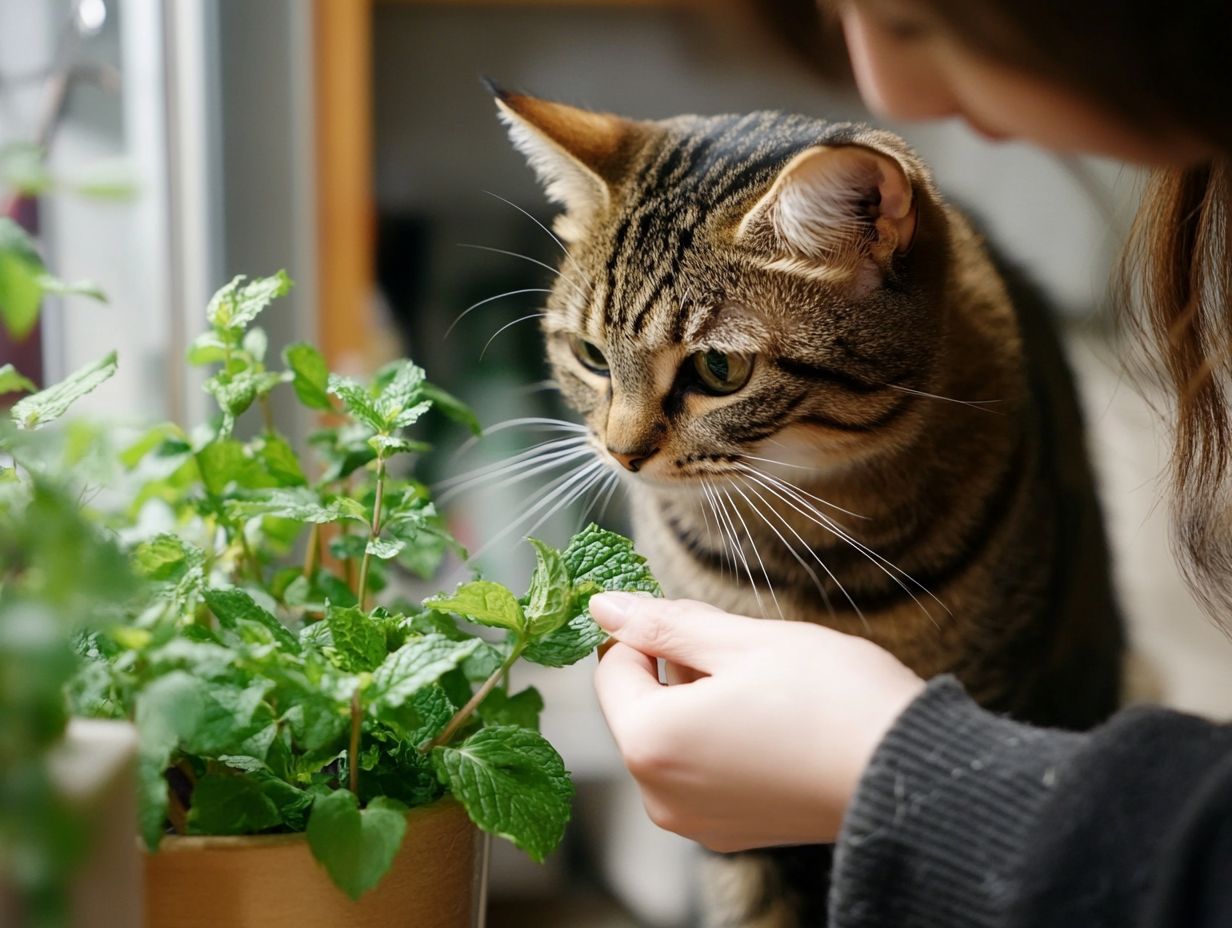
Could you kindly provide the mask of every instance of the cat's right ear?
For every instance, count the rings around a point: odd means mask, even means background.
[[[549,199],[564,206],[566,212],[556,220],[555,229],[567,241],[576,241],[594,214],[606,208],[610,200],[612,185],[618,180],[624,153],[634,130],[635,123],[614,115],[593,112],[502,90],[489,83],[489,88],[494,94],[500,115],[516,148],[524,154],[545,189]]]

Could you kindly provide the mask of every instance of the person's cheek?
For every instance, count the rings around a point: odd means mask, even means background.
[[[849,8],[842,14],[842,24],[855,78],[863,100],[872,112],[884,118],[921,119],[946,117],[956,113],[956,101],[947,83],[945,73],[934,61],[932,46],[926,41],[907,43],[895,41],[858,12]]]

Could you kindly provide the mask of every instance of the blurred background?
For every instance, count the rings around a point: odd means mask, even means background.
[[[563,414],[548,387],[533,315],[540,303],[559,253],[542,227],[552,216],[527,167],[507,142],[479,76],[542,96],[643,118],[775,108],[835,119],[867,118],[855,96],[820,81],[741,18],[670,0],[548,0],[489,2],[381,0],[1,0],[0,5],[0,146],[41,143],[56,173],[128,189],[125,197],[62,195],[11,200],[5,208],[39,237],[49,264],[64,278],[94,278],[110,296],[110,306],[50,300],[35,332],[20,342],[0,342],[0,358],[49,383],[115,345],[125,360],[117,379],[89,399],[93,413],[114,418],[197,420],[207,398],[183,358],[211,293],[236,273],[268,274],[285,267],[297,284],[287,304],[266,319],[274,349],[300,338],[318,342],[335,368],[363,374],[392,357],[410,353],[436,381],[473,404],[485,425]],[[1127,611],[1157,695],[1175,706],[1232,716],[1228,644],[1199,614],[1173,569],[1158,484],[1164,441],[1144,398],[1124,379],[1107,320],[1106,284],[1136,199],[1138,177],[1114,164],[1052,157],[1016,144],[986,144],[959,125],[894,126],[922,153],[946,193],[973,213],[1001,248],[1044,284],[1064,321],[1084,394]],[[580,781],[575,821],[564,849],[541,868],[498,841],[494,847],[490,926],[687,925],[692,917],[691,846],[650,826],[594,707],[587,666],[526,676],[547,698],[544,728]],[[552,474],[500,489],[496,478],[456,493],[449,510],[455,533],[473,548],[507,528],[519,539],[550,506],[526,516]],[[441,480],[500,460],[544,437],[530,423],[500,430],[474,447],[426,461],[429,479]],[[518,584],[529,566],[506,545],[483,563],[488,574]],[[583,514],[571,511],[534,530],[561,543]],[[277,409],[283,429],[302,438],[312,424]],[[624,529],[618,494],[602,518]]]

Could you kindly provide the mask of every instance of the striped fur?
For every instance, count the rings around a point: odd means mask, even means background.
[[[569,246],[543,320],[549,354],[564,395],[590,428],[599,456],[635,456],[642,466],[626,476],[637,540],[669,596],[698,598],[737,613],[817,622],[874,639],[925,677],[952,671],[987,706],[1042,724],[1085,728],[1114,710],[1118,696],[1122,631],[1110,586],[1106,549],[1072,385],[1043,308],[1025,292],[1012,294],[966,221],[941,200],[924,166],[899,138],[873,129],[769,112],[640,123],[506,93],[498,102],[513,137],[565,210],[558,227]],[[715,861],[731,871],[713,880],[708,925],[819,925],[826,886],[824,852],[806,848]],[[687,375],[694,353],[710,350],[754,355],[753,379],[729,396],[706,396]],[[794,190],[795,201],[774,201],[802,157],[832,149],[855,159]],[[599,347],[611,368],[605,376],[580,364],[571,345],[579,336]],[[909,220],[900,203],[904,190],[912,202]]]

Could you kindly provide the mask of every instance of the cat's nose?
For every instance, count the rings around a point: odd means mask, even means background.
[[[619,461],[621,465],[631,472],[637,472],[640,468],[658,449],[639,449],[627,452],[620,452],[610,448],[609,451],[615,459]]]

